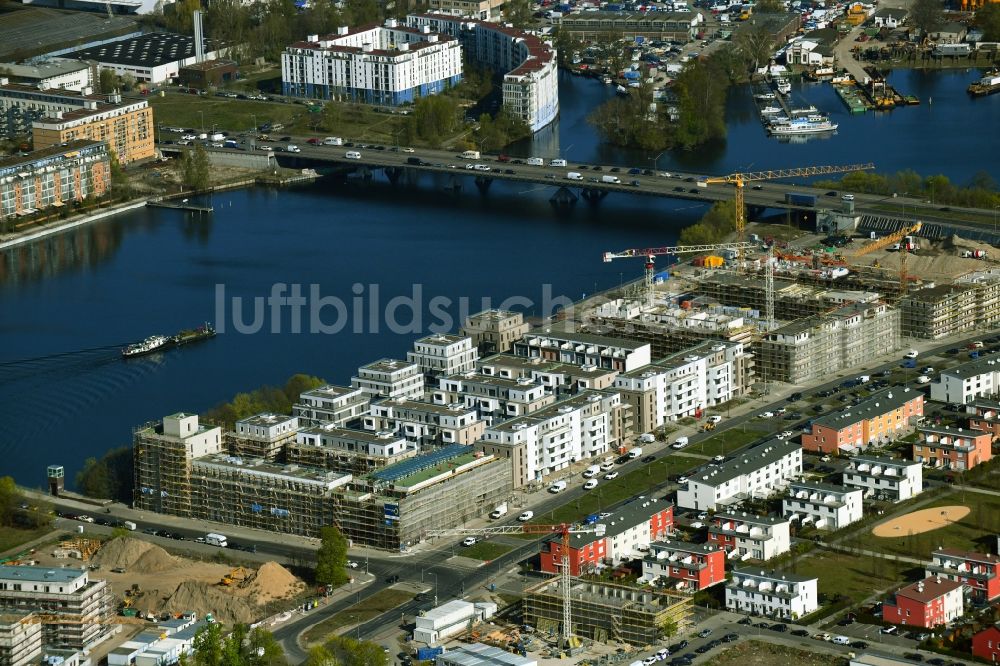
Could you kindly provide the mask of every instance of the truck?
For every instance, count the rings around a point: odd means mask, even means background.
[[[601,182],[611,184],[620,184],[621,182],[620,178],[616,176],[608,175],[603,175],[601,178]]]
[[[216,132],[209,135],[209,140],[215,142],[224,141],[226,137],[223,133]]]
[[[342,146],[343,142],[342,138],[338,137],[325,137],[322,142],[323,145],[332,146]]]
[[[817,199],[816,195],[793,192],[785,192],[785,202],[790,204],[802,206],[815,207]]]
[[[644,443],[651,443],[655,442],[655,435],[652,433],[643,433],[638,439],[639,442]]]
[[[565,177],[570,180],[583,180],[583,175],[578,172],[568,172]]]
[[[544,159],[539,157],[529,157],[526,161],[526,165],[537,166],[544,166]]]
[[[131,521],[124,521],[122,524],[124,528],[131,531],[135,531],[137,528],[137,524]]]
[[[508,513],[508,504],[505,502],[499,505],[491,512],[490,517],[492,519],[498,519],[502,517]]]
[[[627,455],[629,459],[636,459],[640,457],[643,452],[643,448],[637,447],[630,450]]]
[[[462,153],[461,157],[465,159],[480,159],[481,155],[479,151],[467,150]]]
[[[205,544],[226,548],[224,547],[228,547],[227,537],[224,535],[216,533],[208,533],[205,537]]]

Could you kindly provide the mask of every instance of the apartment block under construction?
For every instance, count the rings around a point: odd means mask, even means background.
[[[402,439],[358,431],[347,431],[331,426],[299,430],[297,443],[279,426],[296,417],[257,416],[246,421],[274,427],[286,448],[278,458],[291,460],[284,464],[261,457],[234,455],[229,443],[243,442],[248,434],[263,438],[262,433],[242,433],[235,439],[223,437],[220,428],[199,424],[198,415],[179,413],[136,429],[134,442],[135,508],[144,510],[289,534],[317,536],[322,526],[335,525],[356,544],[394,550],[422,540],[427,530],[453,527],[485,513],[509,497],[512,485],[510,463],[463,445],[446,446],[419,456]],[[357,475],[343,469],[342,455],[355,446],[367,448],[352,451],[365,461]]]
[[[780,327],[768,333],[754,345],[758,375],[768,380],[776,380],[797,384],[830,377],[842,370],[860,365],[871,359],[893,352],[900,347],[900,311],[882,302],[846,304],[832,311],[806,317]]]
[[[692,598],[669,594],[654,590],[574,579],[571,586],[572,620],[572,634],[603,643],[611,641],[637,646],[655,645],[665,637],[683,632],[691,623]],[[558,578],[542,582],[526,590],[524,601],[524,618],[526,623],[545,633],[560,633],[563,614],[563,595]]]

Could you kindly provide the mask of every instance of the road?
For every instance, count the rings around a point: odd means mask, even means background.
[[[734,188],[726,184],[713,184],[700,188],[697,181],[708,174],[666,172],[620,165],[600,165],[571,162],[565,167],[536,166],[497,161],[497,156],[485,155],[480,160],[467,160],[450,151],[421,149],[413,154],[390,149],[377,150],[371,145],[329,146],[308,144],[308,137],[293,136],[300,153],[275,152],[275,156],[283,166],[318,166],[322,164],[355,170],[363,168],[388,170],[387,174],[391,179],[407,170],[451,176],[457,180],[466,177],[475,178],[481,187],[488,188],[493,179],[590,191],[601,197],[612,193],[664,197],[707,203],[732,200]],[[983,227],[972,222],[955,221],[951,216],[963,214],[986,221],[993,219],[994,210],[952,206],[944,207],[919,199],[855,193],[854,204],[856,214],[893,217],[892,209],[928,224],[939,224],[982,231]],[[763,181],[745,186],[744,198],[748,206],[814,211],[821,208],[840,208],[841,202],[838,193],[829,190],[784,182]],[[793,205],[785,202],[785,192],[793,191],[817,196],[816,206]],[[181,150],[182,146],[160,142],[157,147],[168,153]],[[246,147],[239,149],[212,148],[211,150],[234,152],[253,148],[253,139],[247,139]],[[621,184],[600,182],[603,176],[617,176]],[[346,158],[347,151],[360,152],[361,159]],[[569,180],[566,175],[571,172],[580,174],[581,180]],[[490,171],[477,171],[471,167],[477,164],[489,167]],[[421,165],[407,164],[410,159],[420,159]],[[161,135],[180,136],[163,129]]]

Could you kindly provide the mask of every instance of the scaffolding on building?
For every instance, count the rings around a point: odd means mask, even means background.
[[[636,646],[654,645],[666,635],[672,635],[684,631],[691,623],[692,602],[690,598],[650,589],[580,580],[574,580],[570,590],[572,605],[572,634],[603,642],[610,638],[620,643]],[[563,620],[564,598],[557,579],[544,581],[526,590],[524,602],[525,622],[542,630],[547,627],[558,631]]]

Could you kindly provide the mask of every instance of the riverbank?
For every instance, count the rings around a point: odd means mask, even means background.
[[[313,170],[304,170],[298,174],[276,175],[268,172],[257,174],[251,177],[243,177],[214,185],[205,190],[189,190],[167,195],[147,195],[94,212],[63,220],[42,223],[33,228],[0,237],[0,251],[35,241],[45,237],[142,208],[152,201],[167,201],[231,190],[257,186],[282,186],[315,180],[319,175]]]

